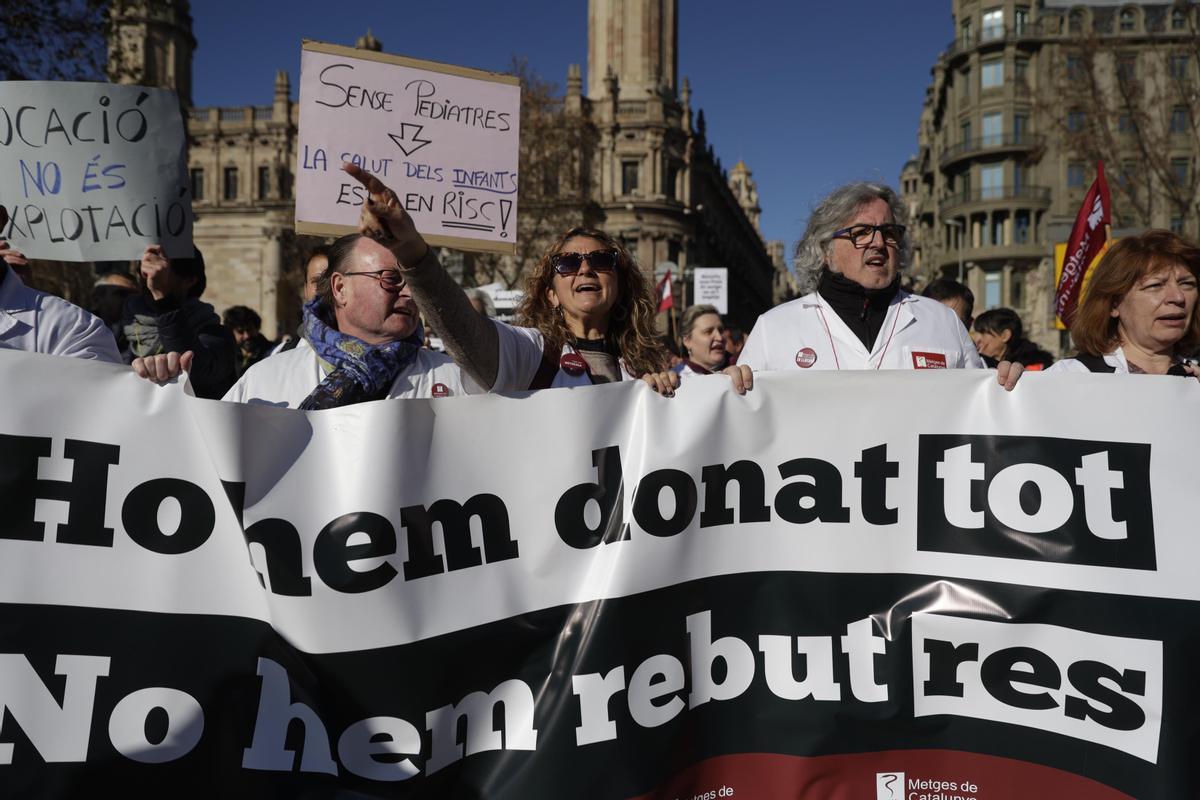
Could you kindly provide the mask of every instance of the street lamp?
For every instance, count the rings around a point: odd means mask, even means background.
[[[963,238],[965,238],[966,226],[966,222],[958,219],[946,219],[945,222],[957,228],[959,232],[957,239],[958,261],[958,281],[961,285],[964,281],[963,243]]]

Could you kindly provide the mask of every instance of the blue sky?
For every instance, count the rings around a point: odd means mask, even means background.
[[[691,79],[693,108],[704,108],[709,139],[727,169],[744,158],[758,183],[765,238],[785,240],[789,249],[800,236],[811,206],[834,186],[851,179],[878,179],[896,186],[903,163],[915,152],[918,119],[933,62],[953,36],[949,0],[742,0],[732,3],[710,0],[680,0],[679,73]],[[507,70],[514,56],[524,57],[541,77],[563,86],[569,63],[587,64],[587,0],[522,0],[512,3],[476,0],[360,4],[285,0],[200,0],[191,4],[197,47],[192,71],[196,106],[262,104],[270,102],[275,69],[287,69],[296,87],[301,38],[351,45],[369,27],[387,52],[493,70]]]

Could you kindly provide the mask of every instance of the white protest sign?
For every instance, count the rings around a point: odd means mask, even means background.
[[[170,257],[192,254],[192,208],[186,162],[184,129],[176,93],[164,89],[83,82],[1,82],[0,97],[0,202],[9,212],[11,222],[2,233],[14,247],[30,257],[66,261],[119,260],[139,258],[147,244],[162,244]]]
[[[694,303],[699,304],[710,304],[716,307],[720,314],[728,314],[728,270],[724,268],[697,268],[693,270],[694,288]]]
[[[352,162],[369,171],[394,190],[426,239],[433,244],[483,251],[515,253],[520,104],[519,80],[514,77],[308,41],[302,48],[300,91],[300,127],[297,154],[296,230],[301,233],[338,235],[355,231],[366,190],[341,170],[341,162]]]

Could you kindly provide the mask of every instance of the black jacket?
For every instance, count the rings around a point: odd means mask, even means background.
[[[121,327],[128,345],[127,360],[170,352],[195,352],[189,378],[197,396],[219,400],[235,382],[238,357],[236,344],[231,334],[222,324],[213,307],[194,298],[187,298],[181,304],[169,298],[157,301],[138,293],[127,299],[121,323]]]

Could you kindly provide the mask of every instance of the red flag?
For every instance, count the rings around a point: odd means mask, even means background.
[[[672,277],[669,270],[657,286],[658,305],[657,312],[663,312],[673,308],[674,304],[673,298]]]
[[[1084,200],[1067,243],[1062,272],[1056,293],[1055,302],[1057,315],[1066,327],[1070,327],[1075,313],[1084,276],[1106,241],[1111,220],[1112,204],[1101,161],[1097,163],[1097,175]]]

